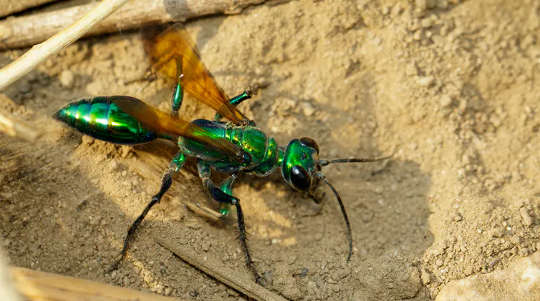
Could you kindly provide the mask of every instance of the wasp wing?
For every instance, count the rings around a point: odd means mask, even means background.
[[[195,140],[221,151],[232,159],[238,162],[243,162],[245,157],[242,149],[238,146],[222,138],[211,138],[212,134],[200,127],[177,117],[173,117],[149,105],[138,99],[127,96],[110,96],[110,101],[118,106],[123,111],[139,121],[150,130],[160,134],[180,136]]]
[[[202,62],[196,46],[185,29],[173,26],[161,33],[146,40],[145,48],[151,59],[153,69],[158,73],[176,81],[178,80],[178,76],[177,72],[178,68],[177,64],[181,63],[183,72],[182,85],[185,91],[198,100],[210,106],[222,116],[236,124],[240,124],[247,119],[242,113],[229,103],[229,99],[225,93],[217,84],[214,78]]]

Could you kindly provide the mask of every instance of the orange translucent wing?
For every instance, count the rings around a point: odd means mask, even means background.
[[[242,113],[229,103],[229,99],[222,89],[218,86],[214,78],[204,65],[196,48],[188,33],[183,28],[177,27],[170,27],[170,28],[156,36],[148,40],[145,47],[152,60],[153,69],[159,74],[163,75],[177,81],[178,77],[177,70],[177,63],[182,61],[182,70],[183,74],[182,83],[185,92],[211,107],[224,117],[236,124],[240,124],[247,119]]]
[[[185,137],[191,139],[198,141],[221,151],[225,154],[231,157],[232,161],[243,162],[244,158],[244,152],[236,145],[224,139],[212,137],[212,134],[197,126],[191,123],[158,110],[135,98],[127,96],[111,96],[110,100],[117,105],[120,109],[134,118],[150,130],[160,134],[165,134]]]

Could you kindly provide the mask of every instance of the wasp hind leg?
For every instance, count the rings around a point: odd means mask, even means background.
[[[123,247],[121,252],[120,257],[113,265],[110,270],[111,271],[116,270],[124,259],[126,257],[128,248],[136,230],[142,222],[150,210],[155,204],[159,203],[162,197],[172,185],[172,176],[181,169],[185,161],[185,157],[183,153],[178,153],[173,159],[170,164],[169,167],[165,173],[162,178],[161,186],[159,192],[153,196],[151,200],[146,206],[142,212],[137,218],[131,225],[128,230],[127,234],[124,240]]]
[[[257,273],[248,248],[244,217],[242,209],[240,204],[240,200],[232,195],[232,185],[237,176],[233,175],[227,179],[222,183],[221,188],[216,186],[210,178],[211,171],[209,165],[203,161],[199,160],[197,164],[198,172],[203,184],[212,198],[223,205],[220,209],[221,214],[226,215],[228,212],[228,207],[233,204],[236,208],[237,214],[237,220],[239,232],[239,237],[245,257],[247,266],[254,276],[257,283],[263,285],[263,278]]]

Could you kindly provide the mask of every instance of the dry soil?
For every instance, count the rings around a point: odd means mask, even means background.
[[[350,262],[345,261],[347,250],[345,227],[338,205],[328,190],[322,206],[287,188],[278,174],[268,178],[241,177],[234,191],[244,205],[250,247],[257,267],[274,291],[291,300],[432,300],[448,281],[502,269],[520,257],[527,256],[540,248],[540,107],[540,2],[531,0],[439,1],[297,1],[252,7],[236,15],[206,17],[186,24],[201,50],[203,60],[230,96],[250,86],[259,86],[256,97],[239,107],[282,146],[295,137],[310,136],[318,141],[322,158],[394,156],[388,162],[328,166],[323,171],[341,194],[351,219],[355,251]],[[190,165],[176,177],[173,191],[152,211],[141,227],[124,264],[116,272],[107,272],[121,247],[126,230],[159,187],[160,173],[167,165],[168,150],[158,157],[155,150],[167,148],[159,143],[144,147],[118,146],[87,138],[48,117],[68,102],[89,95],[134,95],[161,109],[168,110],[171,90],[165,81],[145,79],[149,64],[142,46],[141,33],[133,31],[81,40],[48,61],[4,92],[13,102],[2,101],[2,107],[48,131],[45,138],[34,144],[0,135],[0,235],[12,265],[86,278],[193,300],[244,300],[243,296],[198,271],[155,243],[155,235],[164,236],[175,243],[189,246],[203,257],[214,257],[238,274],[248,274],[237,237],[234,213],[223,223],[212,222],[185,208],[185,203],[200,203],[212,207]],[[181,110],[185,119],[210,118],[213,110],[188,99]],[[4,64],[23,52],[13,51],[1,55]]]

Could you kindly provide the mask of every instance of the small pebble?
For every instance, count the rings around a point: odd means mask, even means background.
[[[209,240],[204,240],[202,244],[202,248],[204,252],[208,252],[210,250],[211,246],[211,241]]]
[[[441,9],[447,9],[448,7],[448,1],[446,0],[439,0],[437,3],[437,7]]]
[[[430,28],[433,24],[433,20],[430,18],[426,18],[422,20],[421,25],[424,28]]]
[[[263,276],[264,280],[263,278],[264,283],[268,284],[272,284],[273,280],[273,275],[272,271],[265,271],[264,273],[263,271]]]
[[[405,69],[406,75],[411,76],[417,75],[418,73],[417,67],[413,64],[408,64]]]
[[[303,111],[306,116],[311,116],[315,112],[315,108],[311,104],[307,102],[303,102],[301,106]]]
[[[431,86],[434,82],[435,81],[434,77],[430,76],[424,76],[426,77],[421,76],[417,78],[417,83],[422,86]]]
[[[451,97],[447,95],[443,95],[440,100],[440,103],[441,107],[445,108],[451,105],[452,101]]]
[[[428,5],[428,1],[426,0],[416,0],[415,3],[416,9],[421,12],[425,11],[427,9]]]
[[[489,119],[493,126],[497,128],[498,127],[502,124],[502,122],[500,118],[496,115],[494,115],[490,116],[490,119]]]
[[[422,270],[421,275],[421,280],[424,285],[426,285],[430,283],[431,282],[431,278],[430,274],[426,271],[424,270]]]
[[[67,87],[69,88],[73,86],[74,81],[75,77],[72,71],[68,70],[63,70],[60,75],[59,78],[59,80],[62,85],[62,86]]]
[[[420,41],[422,38],[422,32],[423,31],[419,30],[415,32],[413,38],[416,41]]]
[[[117,162],[115,161],[117,160],[112,160],[110,163],[110,167],[111,171],[115,171],[117,170],[119,166]]]

